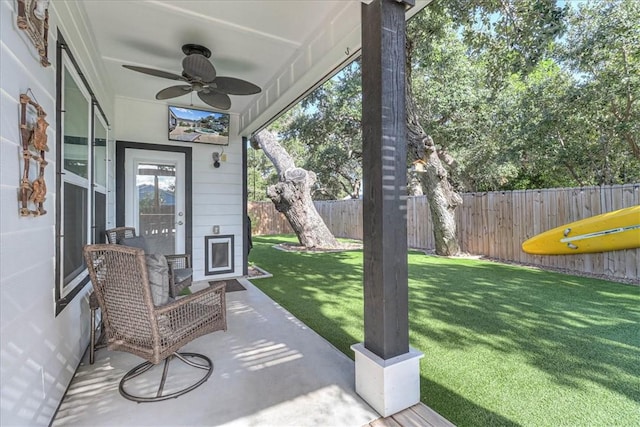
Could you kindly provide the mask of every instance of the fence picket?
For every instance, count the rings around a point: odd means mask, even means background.
[[[497,259],[560,269],[568,272],[591,273],[613,279],[623,279],[640,284],[640,249],[590,254],[558,256],[536,256],[524,253],[521,249],[521,243],[536,234],[558,226],[594,215],[640,204],[640,184],[631,184],[593,187],[549,189],[545,190],[523,190],[489,193],[462,193],[463,203],[456,210],[456,222],[460,247],[463,252]],[[315,201],[316,207],[330,229],[336,236],[362,240],[362,200],[346,200],[341,201]],[[407,242],[410,247],[433,251],[435,245],[430,211],[426,196],[417,196],[408,198],[407,209]],[[292,233],[292,229],[283,215],[277,212],[271,202],[249,202],[249,209],[254,235],[283,234]]]

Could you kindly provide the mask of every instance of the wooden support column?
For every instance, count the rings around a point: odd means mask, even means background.
[[[364,292],[365,347],[385,360],[409,351],[408,332],[408,292],[406,215],[407,189],[405,82],[405,3],[392,0],[375,0],[368,5],[362,4],[362,66],[363,110],[362,115],[363,137],[363,198]]]
[[[248,171],[247,160],[248,138],[243,136],[242,139],[242,195],[243,205],[242,209],[243,221],[243,275],[248,276],[248,267],[249,245],[251,241],[251,229],[248,214]]]
[[[355,353],[356,390],[377,412],[386,417],[405,409],[419,402],[420,396],[419,360],[423,354],[409,347],[408,306],[407,226],[407,136],[405,98],[405,9],[414,4],[413,0],[374,0],[367,4],[362,3],[362,67],[363,187],[364,305],[364,342],[351,347]]]

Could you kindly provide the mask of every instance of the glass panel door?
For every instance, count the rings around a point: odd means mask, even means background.
[[[184,154],[180,153],[143,150],[127,149],[125,163],[126,172],[125,187],[125,211],[126,225],[135,226],[137,234],[145,237],[151,253],[173,254],[185,252],[184,182]]]
[[[138,196],[138,233],[146,238],[147,243],[156,253],[171,254],[176,253],[175,246],[175,223],[174,219],[177,215],[175,203],[176,175],[176,168],[174,164],[162,164],[141,163],[137,164],[136,185]]]

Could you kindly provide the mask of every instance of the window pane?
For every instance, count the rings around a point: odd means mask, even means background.
[[[155,253],[170,254],[175,253],[175,205],[176,171],[175,165],[169,164],[164,165],[152,164],[140,164],[137,171],[136,182],[138,193],[140,234],[145,237],[150,248]]]
[[[106,149],[107,131],[106,129],[96,115],[94,115],[94,180],[96,184],[101,186],[106,187]]]
[[[84,263],[82,253],[82,248],[87,242],[87,223],[88,219],[87,210],[87,189],[67,182],[64,182],[64,214],[63,218],[64,224],[63,234],[64,248],[63,256],[64,260],[63,266],[64,282],[65,285],[75,278],[84,268]]]
[[[64,84],[64,168],[84,178],[88,178],[88,165],[89,103],[78,87],[75,81],[69,72],[65,68]]]
[[[98,192],[94,192],[94,229],[93,243],[106,243],[105,239],[106,221],[106,194]]]

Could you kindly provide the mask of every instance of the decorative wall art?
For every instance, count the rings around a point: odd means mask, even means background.
[[[48,21],[49,17],[48,12],[49,0],[17,0],[18,10],[17,24],[20,29],[25,30],[27,34],[34,44],[40,57],[40,62],[42,66],[46,67],[50,65],[48,58],[48,30],[49,26]]]
[[[46,165],[45,152],[49,150],[47,144],[47,132],[48,124],[45,119],[46,114],[40,105],[34,101],[26,94],[20,94],[21,109],[20,120],[20,126],[22,145],[23,172],[19,190],[20,216],[39,216],[47,213],[43,206],[47,190],[44,175]],[[34,163],[38,173],[36,178],[31,182],[30,172]],[[28,208],[30,204],[34,205],[33,209]]]

